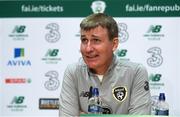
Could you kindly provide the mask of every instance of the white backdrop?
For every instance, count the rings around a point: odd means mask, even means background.
[[[67,65],[77,61],[80,56],[79,47],[80,40],[79,37],[79,24],[82,18],[30,18],[26,19],[20,18],[14,19],[1,19],[1,60],[2,64],[0,68],[4,68],[1,71],[1,101],[2,115],[27,115],[31,116],[35,115],[40,116],[50,115],[54,116],[58,116],[58,110],[39,109],[39,98],[58,98],[61,86],[63,73]],[[151,91],[152,95],[157,95],[161,92],[165,92],[167,100],[170,106],[170,115],[180,115],[180,108],[177,103],[180,96],[178,83],[178,78],[179,64],[178,60],[179,56],[179,42],[178,38],[180,30],[179,29],[180,18],[116,18],[115,18],[121,28],[120,35],[124,42],[120,43],[118,50],[126,50],[126,55],[119,58],[136,62],[139,62],[145,65],[149,72],[149,76],[153,74],[160,74],[162,75],[159,81],[154,82],[150,80]],[[148,58],[152,57],[152,53],[148,53],[147,50],[153,47],[157,47],[161,49],[161,54],[163,61],[161,65],[157,67],[152,67],[148,65],[147,60]],[[45,28],[52,23],[59,27],[58,31],[60,36],[58,42],[51,43],[47,41],[45,35],[49,33],[49,29]],[[56,89],[48,90],[44,83],[52,81],[45,74],[49,71],[56,71],[58,74],[56,82],[60,84]],[[24,48],[24,56],[14,57],[14,48]],[[156,26],[161,25],[162,27],[158,33],[147,32],[151,26]],[[46,56],[49,50],[58,49],[59,51],[56,56]],[[17,28],[15,27],[25,27],[23,33],[12,32]],[[21,100],[22,103],[16,103],[13,101],[15,98]],[[6,82],[7,79],[11,79],[11,82]],[[54,82],[50,85],[56,87]],[[20,97],[25,97],[22,101]]]
[[[78,61],[78,59],[81,55],[79,51],[80,40],[79,33],[79,25],[83,17],[37,17],[11,17],[1,16],[7,14],[0,14],[0,77],[0,116],[49,116],[58,117],[58,100],[61,88],[64,71],[67,65]],[[147,68],[149,75],[150,88],[152,96],[156,96],[162,92],[166,94],[166,101],[168,102],[170,110],[170,115],[180,115],[180,108],[178,99],[180,96],[179,88],[180,78],[179,70],[180,72],[180,53],[179,55],[180,49],[180,17],[152,17],[114,17],[118,24],[120,30],[119,35],[120,43],[118,49],[115,53],[121,59],[141,63]],[[87,9],[91,9],[90,5]],[[0,8],[0,13],[3,11]]]

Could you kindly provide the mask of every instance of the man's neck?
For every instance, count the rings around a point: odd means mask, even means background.
[[[102,75],[104,75],[106,73],[110,66],[113,60],[113,57],[112,57],[108,64],[103,67],[102,67],[98,69],[99,68],[95,69],[90,69],[91,72],[95,74]]]

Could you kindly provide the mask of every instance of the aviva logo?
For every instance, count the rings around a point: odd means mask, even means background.
[[[31,66],[31,61],[30,60],[26,60],[24,59],[25,57],[25,49],[23,48],[14,48],[14,59],[13,60],[9,60],[7,64],[7,66]]]
[[[20,57],[24,57],[24,48],[15,48],[14,51],[14,58]]]

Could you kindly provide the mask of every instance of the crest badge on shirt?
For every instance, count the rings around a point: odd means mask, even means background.
[[[119,86],[112,89],[113,96],[117,101],[121,102],[125,100],[127,96],[127,88],[122,86]]]

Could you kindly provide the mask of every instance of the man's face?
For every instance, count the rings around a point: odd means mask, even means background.
[[[80,50],[82,54],[82,56],[85,62],[88,66],[88,67],[92,69],[98,74],[104,74],[104,73],[107,69],[111,63],[112,59],[113,52],[117,47],[118,43],[118,39],[116,39],[116,38],[111,41],[109,40],[108,33],[106,28],[101,28],[103,27],[99,26],[95,28],[87,31],[81,30],[81,41]]]

